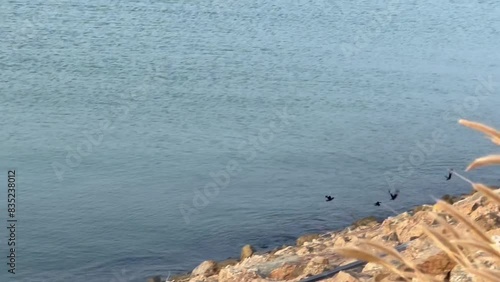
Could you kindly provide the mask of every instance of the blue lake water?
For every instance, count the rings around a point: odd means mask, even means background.
[[[189,270],[204,260],[238,256],[241,246],[249,243],[264,251],[293,241],[301,234],[343,228],[357,218],[374,214],[382,218],[448,194],[468,193],[470,186],[455,178],[447,182],[443,179],[449,166],[461,171],[470,161],[498,149],[479,134],[456,124],[457,119],[465,118],[500,127],[499,64],[500,29],[499,4],[495,1],[296,1],[104,0],[76,1],[51,0],[17,1],[5,0],[0,3],[0,111],[0,167],[5,178],[0,195],[2,224],[6,224],[7,169],[17,170],[17,260],[15,277],[6,272],[7,234],[2,227],[0,281],[69,281],[79,282],[144,281],[149,275],[166,275]],[[472,179],[499,186],[494,169],[483,169],[465,174]],[[390,187],[402,190],[399,199],[389,202],[387,191]],[[335,195],[335,201],[326,203],[324,195]],[[375,201],[383,201],[384,207],[372,206]]]

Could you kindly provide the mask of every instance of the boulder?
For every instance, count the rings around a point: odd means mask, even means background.
[[[395,231],[399,242],[404,243],[415,239],[420,237],[424,234],[423,229],[423,225],[432,225],[434,222],[434,217],[432,216],[432,212],[426,211],[420,211],[416,213],[411,217],[404,221],[398,222],[395,227]]]
[[[456,263],[450,259],[446,253],[437,247],[433,244],[429,244],[427,248],[418,250],[416,254],[414,254],[415,259],[414,262],[419,270],[426,274],[437,275],[441,275],[446,273],[450,271],[455,267]]]
[[[319,234],[308,234],[301,236],[297,239],[296,244],[298,246],[302,246],[305,242],[309,242],[320,237]]]
[[[191,275],[194,276],[206,276],[204,277],[210,276],[216,274],[217,270],[217,264],[215,261],[211,260],[208,260],[203,262],[199,265],[193,270]]]
[[[240,257],[240,260],[243,260],[252,256],[254,253],[255,252],[253,247],[252,246],[247,244],[242,249]]]
[[[282,266],[275,269],[269,274],[269,278],[279,280],[288,280],[293,279],[299,276],[302,272],[303,267],[302,267],[298,264],[293,264],[287,263],[283,265]]]
[[[304,264],[306,263],[302,263],[302,259],[298,256],[294,255],[289,255],[291,256],[283,256],[273,260],[269,261],[264,261],[257,263],[252,264],[249,269],[251,269],[258,273],[261,277],[266,277],[270,275],[273,271],[284,266],[285,265],[295,265]]]
[[[310,260],[303,271],[303,274],[308,275],[317,275],[322,273],[330,268],[329,260],[325,257],[317,256]]]

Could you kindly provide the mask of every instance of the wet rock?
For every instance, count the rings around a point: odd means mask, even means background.
[[[305,242],[309,242],[320,237],[319,234],[309,234],[301,236],[297,239],[296,244],[298,246],[302,246]]]
[[[254,249],[251,245],[245,245],[242,249],[240,257],[240,260],[243,260],[250,257],[254,254],[255,250]]]
[[[455,196],[447,194],[443,196],[442,195],[441,200],[442,200],[450,204],[453,204],[458,201],[462,199],[462,196]]]
[[[366,226],[370,227],[374,226],[378,224],[377,218],[373,216],[369,216],[356,221],[352,224],[354,229],[362,226]]]
[[[185,281],[189,281],[191,276],[191,273],[183,273],[185,274],[181,274],[173,275],[174,276],[170,277],[170,281],[180,282]]]
[[[217,270],[217,264],[215,261],[211,260],[208,260],[203,262],[199,265],[193,270],[191,275],[194,276],[210,276],[216,274]]]
[[[217,273],[222,269],[227,266],[237,265],[238,261],[237,259],[227,259],[220,262],[217,262],[216,271]]]
[[[155,276],[150,278],[146,281],[149,282],[161,282],[162,280],[160,276]]]

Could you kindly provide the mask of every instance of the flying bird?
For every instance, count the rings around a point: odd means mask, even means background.
[[[334,197],[330,196],[325,196],[327,202],[331,201],[335,198]]]
[[[445,177],[447,181],[450,180],[453,174],[453,169],[450,169],[448,175],[446,176]]]
[[[378,201],[373,205],[378,206],[382,205],[381,204],[381,203],[382,202]]]
[[[400,191],[397,189],[396,189],[394,194],[392,194],[390,190],[388,191],[391,197],[391,200],[395,200],[397,197]]]

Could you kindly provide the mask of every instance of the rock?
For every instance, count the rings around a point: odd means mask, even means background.
[[[377,218],[373,216],[369,216],[356,221],[352,224],[354,228],[357,228],[362,226],[366,226],[370,227],[374,226],[378,224]]]
[[[349,271],[341,271],[335,276],[334,276],[333,280],[328,280],[326,281],[337,282],[355,282],[366,281],[369,277],[365,275],[361,274],[359,274]]]
[[[236,269],[233,267],[226,267],[220,271],[217,278],[219,282],[259,282],[266,281],[256,273],[252,271],[249,271],[245,269]]]
[[[160,276],[155,276],[150,278],[146,281],[149,282],[160,282],[162,281]]]
[[[199,265],[193,270],[191,275],[194,276],[206,276],[204,277],[210,276],[216,274],[217,270],[217,264],[215,261],[211,260],[208,260],[203,262]]]
[[[270,260],[268,259],[272,256],[264,255],[255,255],[255,254],[249,258],[245,259],[245,260],[238,263],[235,267],[250,269],[251,268],[261,264],[266,263]]]
[[[413,207],[412,213],[415,214],[420,211],[432,211],[432,206],[430,205],[420,205],[422,206],[418,206],[414,208]]]
[[[450,277],[449,282],[475,282],[472,276],[465,271],[464,270],[459,264],[452,269],[450,273]]]
[[[303,274],[308,275],[317,275],[322,273],[330,268],[329,260],[325,257],[317,256],[310,260],[303,271]]]
[[[500,227],[500,217],[498,213],[496,212],[488,212],[490,213],[483,214],[479,216],[475,219],[476,223],[480,226],[486,231],[492,230],[492,229]]]
[[[432,225],[434,221],[434,217],[433,217],[431,212],[427,211],[419,211],[410,218],[404,221],[398,222],[395,228],[396,234],[399,242],[404,243],[415,239],[421,237],[424,233],[421,225]]]
[[[314,248],[310,247],[302,247],[297,251],[297,255],[302,256],[304,256],[310,254],[314,251]]]
[[[391,232],[390,234],[382,236],[382,240],[387,241],[399,242],[399,239],[396,232]]]
[[[309,242],[320,237],[319,234],[308,234],[301,236],[297,239],[296,244],[298,246],[302,246],[305,242]]]
[[[287,263],[282,266],[273,270],[269,275],[269,278],[273,279],[282,280],[288,280],[293,279],[299,276],[302,272],[302,268],[297,264],[291,264]]]
[[[222,269],[227,266],[237,265],[238,261],[237,259],[227,259],[220,262],[217,262],[216,271],[217,273]]]
[[[299,256],[293,255],[289,256],[283,256],[271,261],[265,261],[258,263],[254,263],[251,267],[262,277],[266,277],[270,275],[272,271],[281,267],[286,264],[291,265],[296,265],[301,264],[302,260]]]
[[[208,277],[202,276],[194,276],[196,277],[192,277],[188,282],[216,282],[218,281],[217,276],[212,276]]]
[[[458,201],[462,199],[462,196],[455,196],[447,194],[443,196],[442,195],[441,200],[442,200],[450,204],[453,204]]]
[[[355,245],[355,243],[359,241],[359,238],[355,236],[339,236],[336,240],[333,247],[336,248],[340,248],[345,246],[349,244],[350,245]]]
[[[242,249],[241,253],[240,260],[243,260],[252,256],[254,252],[254,248],[250,245],[245,245]]]
[[[274,254],[277,256],[287,255],[294,254],[295,252],[295,248],[291,246],[289,246],[287,247],[282,249],[275,252]]]
[[[486,232],[486,234],[490,239],[491,237],[492,242],[496,244],[500,250],[500,228],[495,228],[497,229],[493,229]]]
[[[437,247],[433,243],[429,243],[426,248],[422,249],[416,249],[417,253],[412,257],[416,257],[415,258],[414,262],[419,270],[426,274],[439,275],[445,274],[455,267],[456,263],[449,258],[446,253]]]
[[[169,279],[170,281],[181,282],[185,281],[189,281],[191,277],[191,273],[182,273],[184,274],[180,274],[172,275]]]
[[[362,270],[362,273],[365,273],[373,275],[380,272],[384,271],[384,267],[378,264],[370,262],[368,262],[364,267]]]

